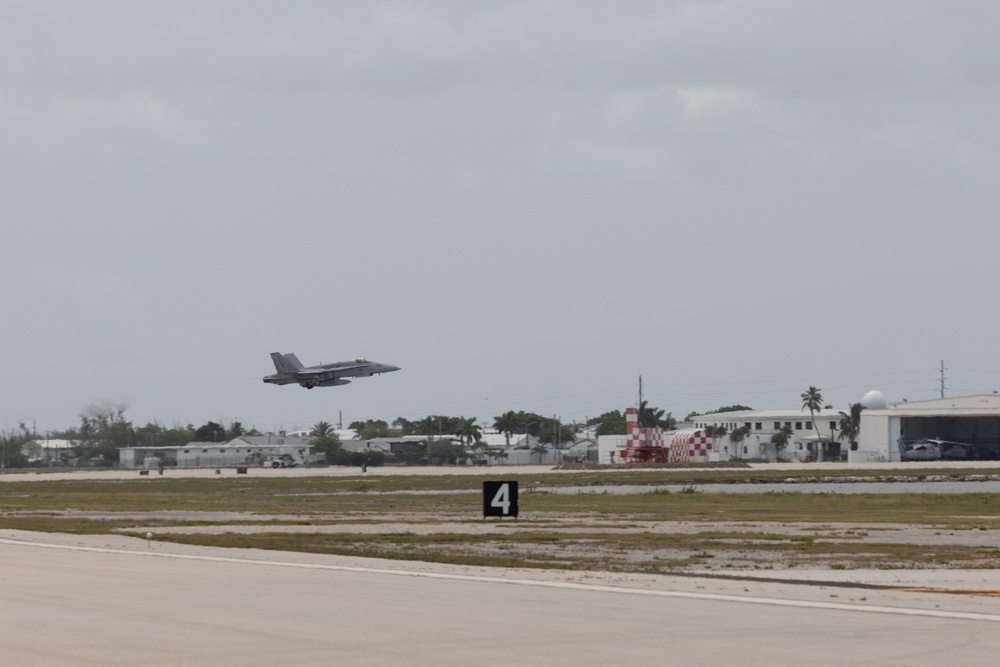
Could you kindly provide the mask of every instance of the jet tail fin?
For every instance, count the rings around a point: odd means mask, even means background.
[[[293,373],[300,370],[304,367],[293,353],[287,354],[283,354],[279,352],[272,352],[270,355],[275,367],[276,371],[280,373]]]

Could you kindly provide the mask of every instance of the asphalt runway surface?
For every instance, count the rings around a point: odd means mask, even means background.
[[[208,548],[107,535],[85,536],[4,531],[0,531],[0,664],[22,667],[76,665],[211,666],[384,665],[758,665],[995,665],[1000,646],[1000,573],[993,571],[917,570],[895,571],[761,571],[757,577],[705,577],[494,569],[283,552]],[[478,474],[549,472],[549,465],[470,469],[420,467],[370,470],[369,474]],[[60,479],[123,479],[138,476],[136,470],[5,473],[0,481]],[[358,475],[358,469],[338,468],[299,470],[251,470],[252,476]],[[214,470],[166,470],[166,476],[215,476]]]
[[[73,665],[215,666],[370,665],[741,665],[746,667],[784,665],[995,665],[1000,647],[1000,601],[995,597],[768,582],[534,571],[511,571],[247,550],[212,549],[115,536],[69,536],[0,530],[1,664],[23,667]],[[993,573],[950,573],[949,585],[997,586]]]

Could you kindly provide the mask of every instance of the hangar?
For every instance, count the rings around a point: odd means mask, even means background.
[[[852,448],[848,455],[849,462],[888,461],[892,462],[904,460],[903,452],[920,441],[937,440],[958,444],[940,457],[961,460],[1000,460],[1000,394],[981,394],[971,396],[891,403],[867,407],[861,414],[861,426],[857,449]]]
[[[182,467],[216,467],[233,466],[247,463],[259,464],[270,458],[288,456],[297,464],[304,464],[311,452],[309,441],[295,437],[269,434],[265,436],[241,436],[225,443],[201,442],[191,442],[183,446],[139,447],[134,446],[119,448],[120,465],[125,468],[155,467],[161,464]]]

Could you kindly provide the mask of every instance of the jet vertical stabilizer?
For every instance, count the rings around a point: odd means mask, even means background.
[[[282,356],[286,361],[292,368],[291,372],[300,371],[304,368],[303,364],[299,361],[294,353],[289,353]]]

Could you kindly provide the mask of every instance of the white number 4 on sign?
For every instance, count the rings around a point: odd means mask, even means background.
[[[489,516],[506,517],[518,515],[518,483],[514,481],[483,481],[483,514],[484,518]]]

